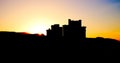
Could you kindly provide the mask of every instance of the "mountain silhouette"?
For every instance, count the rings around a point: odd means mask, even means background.
[[[1,48],[5,50],[9,50],[14,49],[14,50],[27,49],[39,49],[39,51],[48,49],[52,51],[52,50],[56,51],[54,50],[59,50],[59,52],[62,51],[68,51],[70,52],[71,50],[78,53],[78,54],[91,55],[98,55],[99,53],[99,57],[101,55],[112,56],[110,55],[115,55],[119,54],[120,45],[120,41],[118,41],[114,39],[98,37],[96,38],[86,38],[86,27],[84,26],[82,26],[81,20],[74,21],[74,20],[69,19],[68,22],[70,24],[66,25],[63,25],[63,27],[60,27],[59,24],[55,24],[51,26],[51,28],[47,30],[47,34],[46,36],[43,34],[40,35],[36,34],[29,34],[25,32],[10,32],[6,31],[2,32],[1,30],[0,35],[0,44]],[[81,52],[78,52],[79,51]]]

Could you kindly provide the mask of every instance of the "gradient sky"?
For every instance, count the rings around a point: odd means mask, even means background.
[[[116,39],[120,38],[120,0],[0,0],[0,31],[8,31],[25,32],[34,32],[39,31],[43,33],[45,33],[46,29],[50,28],[50,25],[56,24],[60,24],[61,26],[68,23],[68,19],[77,20],[81,19],[83,23],[84,26],[87,26],[87,37],[99,37],[112,38],[116,38]]]

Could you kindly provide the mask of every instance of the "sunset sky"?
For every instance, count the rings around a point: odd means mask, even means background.
[[[68,24],[68,19],[77,20],[81,19],[83,24],[83,26],[87,26],[87,37],[103,37],[108,38],[119,39],[120,37],[120,0],[0,0],[0,31],[7,31],[24,32],[37,33],[37,32],[46,34],[45,33],[46,29],[50,28],[51,25],[56,24],[60,24],[61,26],[65,24]]]

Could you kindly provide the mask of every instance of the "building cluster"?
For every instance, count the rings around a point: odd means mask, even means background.
[[[77,21],[69,19],[68,20],[68,25],[63,25],[61,28],[59,24],[55,24],[51,26],[51,29],[48,29],[47,32],[47,36],[50,37],[57,38],[64,37],[70,39],[75,39],[73,38],[78,39],[82,39],[86,38],[86,27],[84,26],[82,26],[81,20],[75,20]]]

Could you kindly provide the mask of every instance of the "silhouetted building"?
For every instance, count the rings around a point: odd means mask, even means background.
[[[62,37],[62,36],[69,39],[75,39],[73,40],[77,39],[75,40],[81,40],[86,38],[86,27],[84,26],[82,26],[81,20],[74,21],[74,20],[69,19],[68,22],[70,24],[66,25],[63,25],[63,27],[60,27],[59,24],[52,25],[50,30],[49,28],[47,31],[47,36],[51,37],[49,36],[57,38],[58,37]]]
[[[47,31],[47,36],[49,37],[58,38],[62,37],[62,27],[59,26],[59,24],[54,24],[56,25],[52,25],[50,30],[49,28]]]
[[[83,26],[82,27],[81,20],[76,21],[69,19],[68,22],[69,20],[69,24],[67,25],[63,25],[63,33],[64,37],[66,37],[78,39],[82,39],[86,38],[86,28],[87,27]]]

